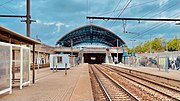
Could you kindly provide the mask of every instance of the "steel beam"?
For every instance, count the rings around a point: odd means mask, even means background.
[[[26,18],[26,16],[24,15],[0,15],[0,17],[13,17],[22,18]]]
[[[120,18],[106,17],[90,17],[88,16],[85,18],[90,19],[96,19],[109,20],[134,20],[143,21],[141,20],[146,21],[180,21],[180,19],[164,18],[160,19],[150,18]]]

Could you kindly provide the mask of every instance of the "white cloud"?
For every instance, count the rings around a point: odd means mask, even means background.
[[[169,1],[170,0],[160,0],[159,2],[159,6],[161,6]]]
[[[54,22],[44,22],[43,24],[49,26],[57,24]]]
[[[65,26],[65,24],[60,22],[58,22],[55,24],[57,28],[57,32],[60,32],[60,28],[61,26]]]
[[[41,24],[47,26],[55,26],[56,27],[56,31],[51,32],[54,33],[52,34],[60,32],[61,30],[62,25],[63,26],[67,28],[69,28],[69,25],[65,25],[64,23],[57,21],[59,22],[44,22],[40,20],[36,20],[37,25],[38,24]]]
[[[162,38],[166,35],[163,34],[160,34],[156,35],[158,38]]]
[[[26,7],[26,1],[22,1],[20,2],[16,2],[19,4],[15,5],[12,5],[12,7],[14,7],[16,9],[21,9]]]
[[[26,1],[23,1],[19,3],[21,4],[17,7],[23,8],[21,7],[26,7]]]
[[[38,24],[41,24],[43,22],[40,20],[36,20],[37,25]]]

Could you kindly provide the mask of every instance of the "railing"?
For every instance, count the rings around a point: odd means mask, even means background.
[[[39,64],[39,68],[46,68],[50,67],[50,64],[48,63],[44,64]],[[35,69],[38,69],[38,64],[35,64]],[[31,64],[31,71],[33,67],[33,64]]]

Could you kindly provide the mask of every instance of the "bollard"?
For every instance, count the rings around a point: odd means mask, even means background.
[[[165,66],[165,72],[168,72],[168,56],[166,54],[166,58],[165,63],[166,61]]]
[[[56,66],[56,73],[57,71],[57,64]]]
[[[159,55],[157,55],[157,69],[158,67],[160,72],[159,60]]]
[[[65,75],[67,75],[67,63],[65,63]]]
[[[53,65],[53,73],[54,71],[54,63]]]

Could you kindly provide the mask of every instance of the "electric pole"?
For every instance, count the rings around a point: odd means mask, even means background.
[[[26,21],[27,25],[27,37],[30,37],[30,26],[31,22],[30,18],[31,20],[30,9],[30,0],[27,0],[27,13],[26,11],[27,15],[26,13],[27,19]]]
[[[21,22],[26,22],[26,33],[27,37],[30,37],[30,26],[31,22],[37,22],[35,20],[31,20],[30,9],[30,0],[26,0],[26,15],[0,15],[0,17],[5,17],[20,18],[26,18],[26,20],[21,20]],[[32,79],[34,85],[35,82],[35,45],[33,42],[33,76]],[[27,45],[28,47],[30,46],[28,45]]]

